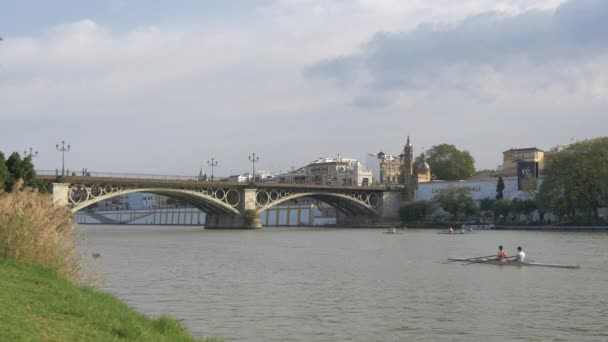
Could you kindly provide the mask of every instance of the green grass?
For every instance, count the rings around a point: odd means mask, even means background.
[[[55,271],[16,261],[0,258],[0,341],[197,341],[175,320],[165,317],[154,320],[136,312],[111,295],[86,287],[80,287],[58,276]],[[222,341],[214,338],[204,341]]]

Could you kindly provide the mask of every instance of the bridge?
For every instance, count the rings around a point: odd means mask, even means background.
[[[384,186],[363,187],[303,184],[245,183],[214,181],[204,181],[193,179],[134,178],[99,176],[70,176],[40,175],[39,178],[47,180],[51,185],[51,189],[55,202],[69,207],[73,213],[96,203],[113,197],[136,192],[149,193],[174,198],[191,205],[207,213],[205,228],[261,228],[259,214],[265,210],[288,201],[303,197],[311,198],[329,204],[338,210],[338,223],[344,225],[357,225],[396,221],[398,217],[398,209],[402,196],[401,191],[388,189]]]

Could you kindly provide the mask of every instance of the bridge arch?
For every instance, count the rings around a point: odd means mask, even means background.
[[[378,210],[362,200],[355,198],[346,194],[322,192],[305,192],[301,193],[294,193],[280,198],[260,206],[255,210],[258,214],[270,208],[285,202],[299,198],[306,197],[315,199],[328,204],[345,213],[359,215],[376,216],[380,215]]]
[[[98,202],[118,196],[137,192],[155,194],[178,199],[195,207],[208,214],[218,214],[241,215],[237,207],[213,197],[205,192],[184,189],[158,188],[132,188],[115,191],[92,198],[79,203],[74,203],[70,211],[76,212]]]

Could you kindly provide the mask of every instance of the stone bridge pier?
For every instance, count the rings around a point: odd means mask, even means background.
[[[262,229],[261,221],[259,219],[259,215],[256,210],[257,209],[256,200],[256,189],[249,189],[245,188],[240,190],[241,200],[238,206],[239,214],[229,213],[207,213],[206,215],[205,228],[247,228]]]

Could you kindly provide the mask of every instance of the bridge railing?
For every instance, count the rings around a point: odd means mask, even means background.
[[[68,177],[73,176],[83,176],[88,177],[109,178],[134,179],[143,179],[170,180],[182,181],[194,180],[202,180],[197,176],[169,175],[138,174],[126,173],[98,172],[84,172],[80,171],[78,172],[75,171],[64,174]],[[53,170],[36,170],[36,174],[39,176],[60,176],[61,171]]]
[[[133,173],[94,172],[86,171],[69,171],[64,174],[65,177],[85,177],[122,180],[129,179],[147,181],[154,181],[154,180],[174,182],[187,181],[202,181],[216,183],[227,183],[243,185],[252,183],[249,182],[240,182],[232,180],[228,181],[226,177],[215,177],[213,182],[208,178],[202,179],[198,176],[170,175],[137,174]],[[346,186],[335,184],[323,185],[312,183],[284,183],[260,181],[256,183],[261,186],[271,186],[296,187],[301,186],[315,188],[345,188],[368,189],[378,190],[381,189],[396,190],[400,186],[390,186],[374,184],[370,186]],[[57,170],[36,170],[36,175],[44,177],[59,177],[61,172]]]

